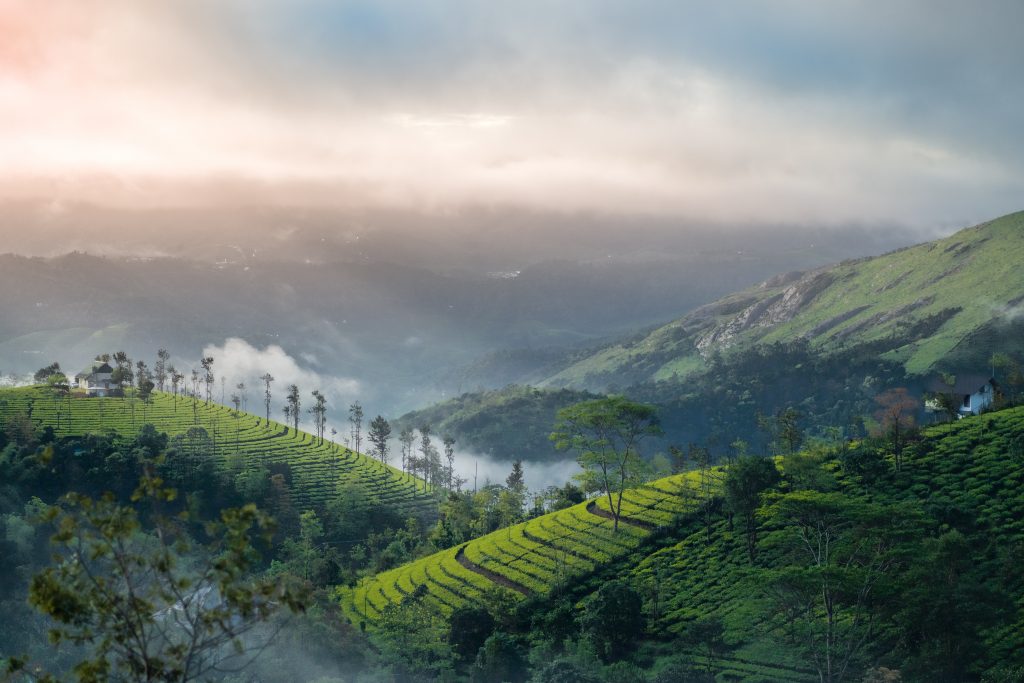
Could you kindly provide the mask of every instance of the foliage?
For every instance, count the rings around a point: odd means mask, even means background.
[[[603,585],[585,604],[581,620],[581,626],[587,637],[591,639],[604,662],[616,661],[622,658],[628,653],[631,646],[642,636],[644,629],[644,620],[641,609],[642,601],[638,593],[623,581],[612,581]]]
[[[257,537],[266,541],[272,531],[272,520],[252,505],[222,511],[220,521],[206,525],[211,541],[199,555],[188,537],[173,520],[158,517],[154,534],[144,534],[135,509],[118,504],[111,494],[98,499],[68,493],[63,506],[50,508],[45,519],[57,529],[53,541],[58,550],[57,564],[37,574],[31,582],[29,602],[58,624],[50,631],[51,641],[90,646],[90,654],[73,668],[76,676],[81,681],[132,680],[163,681],[189,681],[244,667],[261,646],[245,640],[257,625],[265,623],[282,607],[297,613],[305,608],[307,597],[286,582],[247,578],[257,559],[253,544]],[[144,477],[133,499],[158,505],[173,501],[177,494],[156,477]]]
[[[614,529],[617,530],[622,511],[623,493],[627,487],[643,482],[644,466],[638,447],[644,438],[661,435],[655,408],[614,396],[584,402],[560,410],[550,438],[559,450],[572,450],[576,452],[578,462],[593,478],[602,493],[606,496],[614,519]]]

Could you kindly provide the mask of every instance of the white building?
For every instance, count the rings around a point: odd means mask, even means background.
[[[113,385],[111,379],[113,368],[106,362],[97,358],[93,363],[75,376],[76,386],[80,389],[85,390],[89,396],[109,396]]]

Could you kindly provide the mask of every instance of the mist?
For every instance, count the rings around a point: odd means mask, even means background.
[[[472,489],[475,476],[478,489],[489,483],[504,485],[513,465],[512,460],[501,460],[467,451],[457,450],[455,456],[455,470],[457,475],[467,480],[465,487]],[[551,486],[562,486],[583,469],[572,458],[549,462],[523,462],[525,486],[531,491],[539,491]]]

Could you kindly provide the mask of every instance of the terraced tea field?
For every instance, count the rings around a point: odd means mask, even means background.
[[[436,506],[433,496],[423,494],[423,482],[395,468],[326,440],[321,444],[312,434],[288,428],[283,424],[217,404],[156,392],[148,404],[130,399],[74,397],[70,400],[55,401],[51,392],[43,387],[0,390],[0,420],[21,412],[28,414],[38,427],[52,426],[59,436],[101,432],[110,429],[130,438],[147,422],[171,436],[184,435],[194,426],[202,427],[211,439],[214,456],[225,466],[232,459],[264,465],[279,463],[288,464],[291,474],[291,496],[296,505],[306,508],[322,505],[335,494],[340,483],[363,486],[369,496],[383,504],[395,506],[410,514],[435,515]]]
[[[460,606],[478,604],[485,592],[501,587],[523,596],[547,593],[559,584],[588,573],[610,561],[630,553],[659,526],[666,525],[690,507],[685,491],[691,490],[695,475],[691,473],[661,479],[625,492],[618,532],[614,531],[607,498],[593,500],[521,523],[363,580],[353,588],[342,587],[337,590],[343,610],[352,622],[373,625],[388,605],[396,605],[421,585],[426,589],[425,601],[446,616]]]

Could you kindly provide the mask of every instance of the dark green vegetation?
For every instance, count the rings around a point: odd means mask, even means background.
[[[431,676],[458,670],[471,677],[502,663],[522,672],[507,680],[525,680],[525,660],[538,680],[693,680],[744,681],[990,681],[1019,680],[1024,661],[1024,408],[1013,408],[930,428],[910,438],[897,470],[891,438],[867,439],[831,448],[820,447],[768,461],[748,455],[723,469],[701,469],[628,491],[625,513],[635,522],[613,533],[610,523],[583,505],[543,516],[367,580],[340,594],[346,614],[373,623],[374,638],[393,656],[394,671]],[[481,646],[476,658],[466,656],[466,641]],[[453,652],[437,645],[439,638],[459,647]]]
[[[397,427],[415,429],[424,424],[433,425],[437,433],[450,434],[458,440],[461,447],[499,459],[541,460],[561,457],[548,437],[557,411],[584,400],[597,397],[593,393],[569,390],[545,391],[526,386],[512,385],[503,389],[463,395],[421,410],[411,412],[394,421]]]
[[[670,324],[579,356],[562,369],[537,382],[541,393],[516,388],[519,401],[509,403],[501,422],[517,427],[502,431],[489,422],[486,430],[473,431],[474,423],[453,417],[465,407],[494,403],[495,393],[463,396],[429,410],[436,424],[452,418],[462,443],[480,443],[483,450],[498,450],[503,436],[512,439],[515,430],[542,431],[541,407],[556,400],[544,388],[610,391],[658,406],[669,443],[699,442],[710,446],[716,458],[725,456],[738,438],[756,451],[768,450],[772,437],[758,428],[759,416],[772,416],[793,407],[805,432],[825,438],[856,437],[865,433],[861,417],[873,414],[873,396],[887,389],[903,385],[919,398],[941,371],[975,375],[991,371],[992,356],[1004,352],[1019,362],[1024,360],[1024,320],[1018,315],[1024,298],[1024,271],[1018,266],[1019,254],[1024,253],[1024,212],[961,231],[950,237],[877,257],[847,262],[809,272],[780,276],[697,309]],[[1010,374],[996,366],[996,379],[1005,382]],[[535,406],[523,403],[531,396]]]

